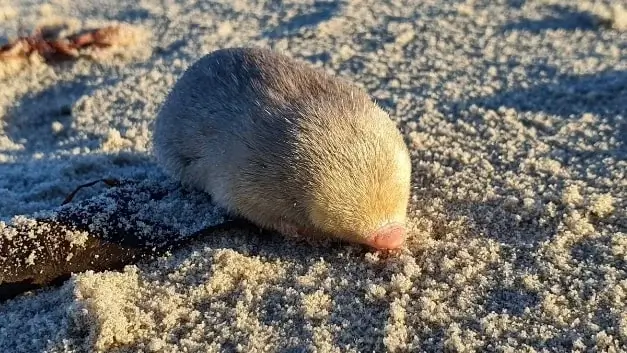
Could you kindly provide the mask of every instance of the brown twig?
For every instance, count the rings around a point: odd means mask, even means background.
[[[79,190],[85,187],[89,187],[94,185],[99,182],[102,182],[109,187],[118,186],[120,185],[120,181],[116,179],[111,179],[103,178],[105,179],[100,179],[80,185],[65,198],[61,205],[64,205],[70,202],[74,197]]]
[[[108,26],[105,27],[70,36],[65,38],[53,39],[46,35],[41,28],[36,29],[32,35],[19,38],[10,43],[4,45],[0,47],[0,60],[13,59],[27,59],[33,55],[39,55],[47,62],[52,62],[75,59],[79,56],[79,50],[88,47],[93,46],[99,48],[109,47],[118,44],[124,45],[121,26]]]

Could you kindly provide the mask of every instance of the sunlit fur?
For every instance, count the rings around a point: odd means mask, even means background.
[[[373,104],[364,100],[345,104],[352,107],[333,112],[322,109],[309,114],[320,114],[317,119],[307,119],[300,136],[299,153],[301,157],[301,168],[312,172],[308,177],[311,183],[308,210],[309,219],[319,229],[353,241],[360,241],[387,223],[393,222],[404,223],[409,195],[411,164],[405,144],[391,121],[386,114]],[[327,109],[335,108],[330,105]]]
[[[380,226],[389,221],[404,222],[409,194],[410,164],[408,152],[400,134],[388,116],[372,102],[366,93],[347,81],[334,77],[303,63],[264,49],[240,48],[218,50],[202,58],[185,72],[173,88],[160,111],[155,124],[154,147],[158,161],[170,174],[184,183],[208,191],[217,204],[264,227],[276,229],[284,233],[297,229],[324,233],[343,239],[360,242]]]

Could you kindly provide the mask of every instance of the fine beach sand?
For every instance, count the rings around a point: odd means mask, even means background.
[[[168,182],[151,157],[152,121],[166,93],[184,69],[203,54],[222,47],[252,45],[270,47],[342,75],[363,86],[398,123],[411,148],[414,170],[410,218],[412,236],[403,252],[390,257],[353,246],[315,247],[241,229],[221,230],[158,259],[114,272],[77,274],[60,287],[36,291],[0,304],[0,352],[461,352],[484,351],[509,352],[627,352],[627,11],[613,6],[621,1],[523,0],[425,0],[267,1],[96,0],[80,1],[0,0],[0,45],[41,24],[65,24],[70,31],[118,23],[131,25],[134,45],[107,57],[56,65],[33,64],[20,70],[0,62],[0,222],[26,221],[33,213],[56,208],[77,185],[105,177]],[[182,231],[192,223],[215,224],[222,217],[205,205],[193,213],[181,200],[165,198],[162,216],[176,220]],[[79,201],[99,195],[106,187],[97,185],[79,192]]]

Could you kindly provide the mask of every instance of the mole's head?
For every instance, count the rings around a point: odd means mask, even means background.
[[[318,141],[312,141],[308,149],[314,152],[310,160],[314,160],[311,187],[311,198],[308,206],[309,220],[316,228],[330,235],[347,241],[361,243],[377,249],[394,249],[403,245],[406,235],[406,216],[410,193],[411,163],[408,151],[401,135],[387,115],[376,109],[376,118],[358,121],[348,128],[327,129],[324,136],[318,136]]]

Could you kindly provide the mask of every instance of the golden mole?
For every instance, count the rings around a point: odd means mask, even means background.
[[[411,162],[408,150],[399,131],[387,114],[372,101],[366,92],[344,79],[333,76],[306,63],[268,49],[254,48],[228,48],[217,50],[201,58],[187,69],[169,93],[156,118],[153,145],[157,161],[169,175],[186,185],[208,192],[216,204],[232,214],[242,217],[263,228],[275,230],[284,235],[322,236],[362,244],[378,249],[393,249],[402,246],[406,237],[405,223],[410,191]]]

